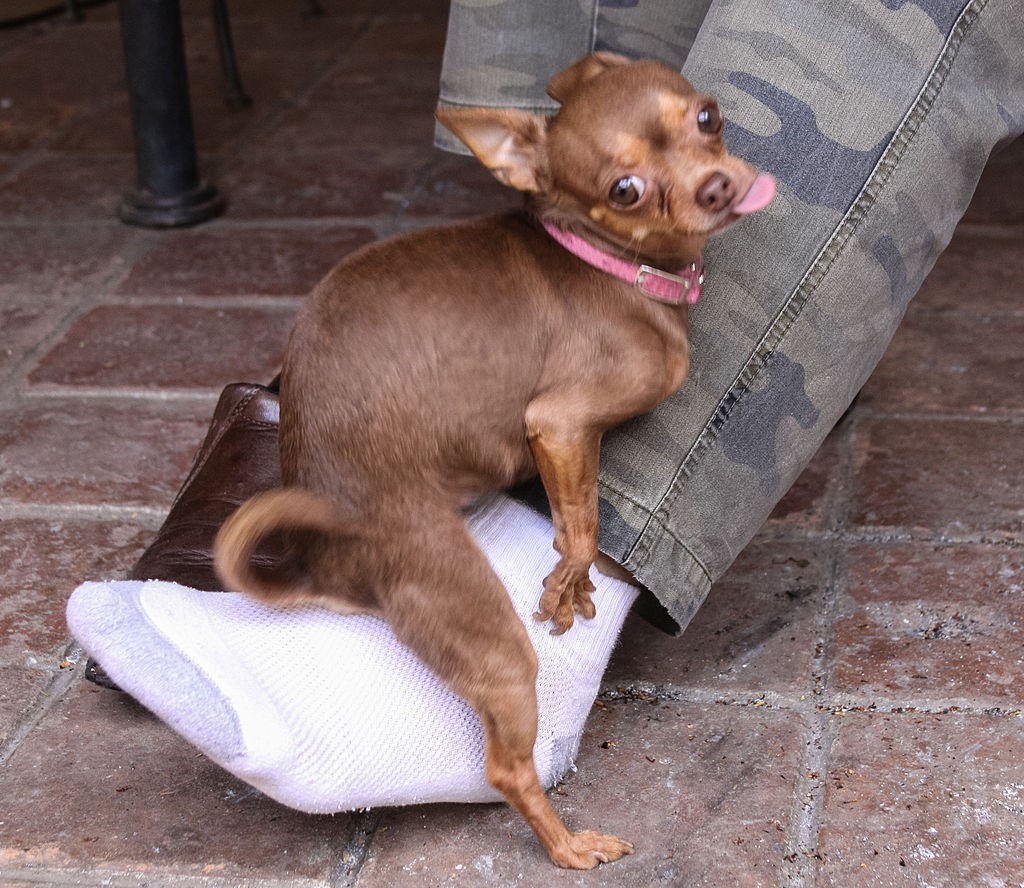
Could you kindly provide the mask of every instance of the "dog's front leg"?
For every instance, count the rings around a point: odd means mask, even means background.
[[[544,581],[544,589],[536,616],[538,620],[551,620],[555,625],[552,634],[562,634],[572,626],[575,612],[588,619],[595,615],[596,610],[591,597],[594,587],[588,574],[597,554],[598,516],[598,495],[597,491],[601,430],[574,422],[571,415],[566,415],[564,402],[559,404],[535,402],[527,412],[527,426],[531,449],[550,503],[555,534],[554,547],[561,557],[555,568]]]

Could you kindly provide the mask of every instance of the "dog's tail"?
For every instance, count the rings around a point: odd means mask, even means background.
[[[214,544],[214,565],[217,574],[227,591],[241,591],[273,604],[287,604],[330,595],[333,589],[318,588],[320,556],[326,552],[337,553],[337,547],[356,535],[330,499],[299,488],[280,488],[258,494],[241,505],[227,520],[219,531]],[[336,575],[332,579],[331,586],[344,578]]]

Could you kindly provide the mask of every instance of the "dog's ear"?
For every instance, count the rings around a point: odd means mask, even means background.
[[[540,190],[546,164],[546,139],[547,117],[515,109],[465,108],[438,108],[435,113],[439,122],[457,136],[494,175],[502,183],[522,191],[533,192]]]
[[[569,67],[554,75],[548,83],[547,92],[550,97],[561,104],[583,83],[610,67],[627,64],[632,60],[624,56],[614,53],[601,51],[592,53],[582,58]]]

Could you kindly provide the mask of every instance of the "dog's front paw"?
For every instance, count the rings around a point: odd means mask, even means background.
[[[544,589],[535,618],[539,621],[551,620],[556,627],[550,631],[552,635],[560,635],[567,631],[573,624],[576,612],[586,619],[592,619],[597,612],[591,596],[595,588],[589,577],[589,568],[576,568],[561,560],[544,581]]]
[[[589,831],[568,833],[568,841],[548,850],[553,862],[560,867],[578,869],[592,869],[600,863],[607,863],[633,853],[633,845],[616,837]]]

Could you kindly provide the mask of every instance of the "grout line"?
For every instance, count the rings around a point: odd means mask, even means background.
[[[849,694],[836,694],[830,703],[814,703],[809,700],[774,691],[752,690],[727,695],[695,686],[661,685],[645,682],[627,684],[603,685],[596,699],[608,702],[630,701],[716,705],[738,708],[763,709],[770,712],[790,712],[810,717],[819,715],[826,719],[837,719],[852,713],[861,713],[885,715],[934,715],[957,714],[976,717],[1024,718],[1024,709],[972,702],[965,698],[955,698],[938,701],[919,697],[912,700],[874,697],[868,704]]]
[[[140,400],[158,402],[190,402],[215,404],[223,387],[206,389],[196,388],[142,388],[126,386],[100,386],[68,385],[45,383],[30,383],[21,391],[22,399],[35,401],[68,399],[73,400]]]
[[[114,294],[108,302],[101,303],[100,307],[122,307],[159,308],[176,307],[222,311],[232,311],[242,309],[261,309],[286,313],[297,310],[306,299],[306,294],[293,292],[283,293],[246,293],[242,292],[210,294],[196,293],[174,293],[163,295]]]
[[[821,714],[808,714],[805,737],[805,752],[800,758],[794,797],[794,809],[788,835],[792,836],[792,844],[783,858],[786,888],[813,888],[817,882],[817,864],[822,858],[819,848],[821,826],[824,820],[823,794],[827,784],[827,774],[836,733],[834,725]]]
[[[875,544],[926,543],[937,546],[955,546],[982,545],[999,546],[1014,549],[1024,546],[1024,538],[1018,533],[984,530],[952,536],[939,532],[934,532],[923,529],[886,527],[874,528],[860,525],[856,530],[842,534],[843,541],[848,543]]]
[[[909,423],[934,422],[965,423],[965,422],[982,423],[990,425],[1002,425],[1019,426],[1024,425],[1024,414],[1020,413],[991,414],[924,411],[890,411],[861,405],[858,409],[864,419],[876,421],[881,420],[894,420]]]
[[[47,151],[45,147],[38,147],[7,156],[14,157],[11,167],[4,174],[0,175],[0,189],[5,188],[16,180],[25,170],[30,168],[46,157]]]
[[[167,506],[68,503],[52,504],[40,504],[0,499],[0,520],[70,520],[125,521],[139,524],[144,529],[148,524],[155,531],[167,516]]]
[[[911,303],[906,315],[905,326],[912,327],[915,321],[922,320],[932,321],[939,320],[955,323],[997,324],[1024,318],[1024,307],[1007,307],[965,308],[961,306],[933,306]]]
[[[352,816],[352,829],[339,855],[337,865],[331,879],[332,888],[353,888],[357,884],[360,872],[367,859],[372,841],[382,816],[380,809],[368,809],[354,812]]]
[[[964,234],[972,236],[985,236],[997,240],[1016,240],[1024,237],[1024,221],[1014,222],[982,222],[960,221],[956,227],[955,234]]]
[[[847,415],[839,422],[838,462],[835,475],[831,480],[832,488],[831,500],[827,512],[826,526],[841,539],[848,536],[849,510],[855,490],[855,458],[856,444],[861,418],[865,411],[859,400],[855,399]]]
[[[798,543],[802,542],[821,543],[831,541],[847,544],[867,544],[894,545],[910,543],[919,543],[940,546],[989,545],[1015,549],[1024,546],[1024,537],[1010,532],[985,530],[951,535],[923,528],[911,528],[899,526],[877,526],[859,525],[843,530],[828,529],[817,530],[776,525],[760,530],[752,542],[763,544],[770,543]]]
[[[821,701],[827,696],[833,671],[834,627],[841,589],[845,586],[847,542],[844,538],[853,473],[852,466],[858,414],[854,409],[841,430],[838,470],[828,517],[834,536],[827,550],[821,603],[815,615],[816,646],[811,663],[811,687],[806,699],[814,708],[802,712],[805,725],[805,747],[799,763],[792,832],[794,845],[783,860],[790,869],[789,888],[812,888],[817,882],[821,827],[825,820],[823,791],[826,785],[823,775],[827,774],[838,726],[823,710]]]
[[[62,661],[45,686],[37,695],[35,700],[21,715],[16,721],[4,743],[0,747],[0,767],[5,766],[17,751],[24,740],[28,738],[43,719],[65,695],[79,674],[80,666],[84,669],[83,651],[77,644],[71,643],[66,650]]]
[[[123,259],[123,263],[98,279],[76,298],[68,297],[69,309],[51,324],[47,332],[37,338],[34,346],[26,351],[0,378],[4,390],[8,393],[7,397],[0,396],[0,406],[4,406],[17,396],[32,368],[38,365],[42,359],[63,338],[79,319],[113,295],[119,283],[125,279],[134,265],[143,258],[155,245],[156,241],[148,232],[135,230],[128,234],[123,245],[117,250],[117,256]]]
[[[1009,708],[998,705],[985,705],[963,698],[951,698],[938,701],[917,697],[918,703],[905,701],[887,700],[880,701],[876,696],[868,705],[858,701],[850,694],[836,694],[831,705],[819,707],[819,711],[833,717],[840,718],[850,713],[862,713],[888,715],[935,715],[960,714],[971,717],[1024,718],[1024,708]]]
[[[829,702],[822,702],[825,692],[800,695],[769,690],[731,689],[729,694],[695,685],[689,686],[639,681],[627,683],[602,684],[596,699],[605,702],[631,701],[715,705],[739,708],[762,709],[771,712],[788,712],[810,717],[836,719],[852,713],[907,715],[940,715],[954,713],[972,716],[1017,718],[1024,717],[1024,709],[999,706],[990,702],[973,702],[965,697],[936,700],[924,697],[898,698],[874,696],[869,703],[851,693],[829,695]]]
[[[50,869],[31,865],[24,868],[10,867],[0,868],[0,884],[6,885],[8,880],[20,885],[35,885],[84,888],[183,888],[262,888],[327,888],[327,883],[320,880],[297,876],[281,878],[260,878],[246,874],[235,877],[174,873],[163,870],[155,871],[131,872],[111,870],[84,866],[79,869],[68,868]]]

